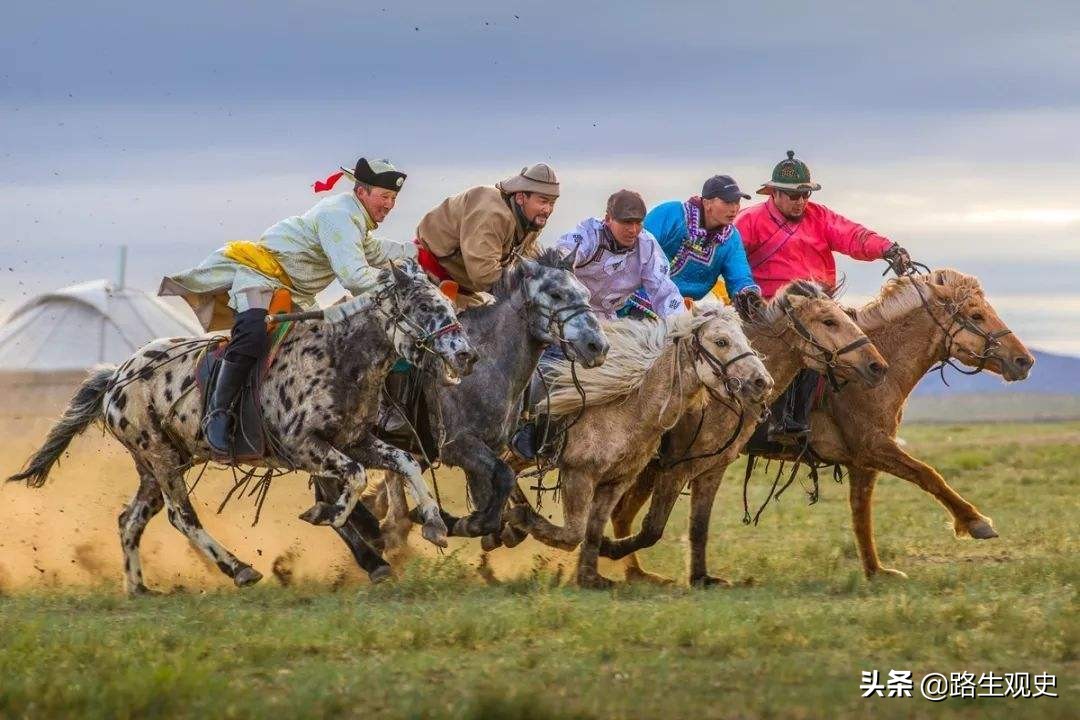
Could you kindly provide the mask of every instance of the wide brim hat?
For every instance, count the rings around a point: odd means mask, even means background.
[[[559,183],[555,172],[547,164],[539,163],[528,167],[523,167],[519,173],[496,183],[496,187],[504,194],[509,195],[519,192],[534,192],[555,197],[559,197]]]
[[[386,159],[369,161],[365,158],[360,158],[352,169],[341,166],[340,170],[348,177],[355,182],[361,182],[368,185],[397,192],[401,190],[407,175],[399,171]]]
[[[772,189],[789,190],[798,192],[805,191],[817,191],[821,190],[821,185],[813,181],[808,166],[803,162],[795,158],[794,150],[788,150],[786,159],[777,164],[774,168],[771,180],[766,182],[757,190],[757,194],[764,195],[770,195]]]

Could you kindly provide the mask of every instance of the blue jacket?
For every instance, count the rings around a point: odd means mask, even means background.
[[[686,215],[683,201],[669,201],[654,207],[645,217],[644,226],[656,238],[671,262],[671,278],[684,296],[699,300],[707,295],[719,279],[723,278],[728,296],[732,298],[746,288],[758,288],[752,276],[738,228],[732,227],[730,235],[720,243],[707,248],[700,253],[690,251],[680,254],[688,235]]]

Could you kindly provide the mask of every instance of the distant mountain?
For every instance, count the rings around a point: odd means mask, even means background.
[[[968,376],[949,368],[944,369],[949,386],[943,385],[939,373],[933,373],[923,378],[912,394],[916,397],[930,397],[946,395],[991,394],[1033,394],[1080,395],[1080,358],[1033,350],[1035,364],[1028,378],[1023,382],[1006,383],[998,376],[989,372]]]

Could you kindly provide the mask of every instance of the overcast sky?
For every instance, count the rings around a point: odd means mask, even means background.
[[[918,260],[977,273],[1020,336],[1033,345],[1080,354],[1080,74],[1080,4],[1073,2],[818,3],[443,3],[287,2],[85,3],[40,1],[6,7],[0,34],[0,316],[39,290],[115,273],[117,245],[130,246],[129,283],[152,290],[162,274],[189,267],[228,239],[254,238],[279,218],[304,211],[316,200],[309,183],[362,154],[390,158],[410,176],[397,208],[381,229],[388,238],[407,240],[421,214],[448,195],[544,159],[556,168],[564,187],[547,239],[600,211],[607,194],[625,185],[642,191],[649,204],[693,194],[711,173],[730,172],[751,193],[790,147],[808,162],[824,188],[817,199],[906,245]],[[852,298],[869,294],[879,285],[881,267],[844,262]]]

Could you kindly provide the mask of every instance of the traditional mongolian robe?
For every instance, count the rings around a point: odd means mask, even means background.
[[[378,267],[388,260],[379,241],[371,234],[376,225],[353,192],[326,197],[304,214],[285,219],[268,228],[257,242],[228,243],[194,268],[163,279],[159,294],[183,296],[191,305],[206,330],[232,327],[232,311],[242,312],[253,307],[267,307],[272,293],[279,288],[288,288],[295,303],[303,307],[315,306],[315,295],[336,279],[355,296],[376,289]]]
[[[682,295],[669,276],[667,256],[651,233],[643,229],[632,248],[622,248],[608,233],[602,220],[590,218],[581,222],[576,229],[563,235],[557,242],[562,251],[576,251],[574,273],[591,291],[590,305],[600,315],[612,319],[630,296],[640,287],[645,289],[656,313],[662,318],[685,311]]]
[[[537,241],[538,231],[526,230],[511,205],[511,201],[493,186],[478,186],[445,200],[421,219],[417,228],[417,242],[420,248],[419,259],[427,271],[441,280],[455,280],[466,293],[486,292],[501,275],[504,267],[518,254],[534,257],[538,251]]]
[[[771,198],[764,203],[745,209],[737,216],[736,224],[741,233],[753,275],[762,288],[763,297],[770,298],[785,284],[796,279],[813,280],[828,288],[836,285],[836,268],[833,252],[838,252],[858,260],[880,260],[893,242],[817,203],[807,202],[804,215],[799,221],[792,221],[782,216]]]

